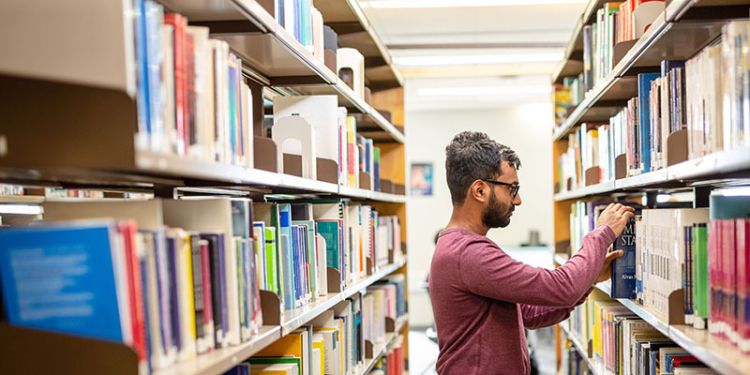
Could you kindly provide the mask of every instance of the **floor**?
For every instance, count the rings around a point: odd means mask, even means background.
[[[437,344],[432,341],[428,338],[423,330],[413,330],[409,332],[409,370],[410,374],[424,375],[436,374],[435,365],[439,351]],[[551,327],[530,332],[529,342],[534,346],[536,359],[539,369],[539,374],[544,375],[551,375],[555,374],[554,336]]]

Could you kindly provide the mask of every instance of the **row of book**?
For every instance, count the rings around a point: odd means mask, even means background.
[[[320,208],[327,216],[314,221],[312,204],[254,204],[250,199],[202,197],[176,200],[56,201],[44,202],[44,225],[2,229],[0,233],[0,268],[2,272],[3,304],[10,324],[120,342],[133,346],[142,365],[152,369],[163,369],[176,361],[187,360],[205,352],[251,340],[262,324],[260,288],[279,294],[281,312],[309,303],[328,293],[327,268],[334,268],[342,278],[342,284],[348,285],[373,272],[393,258],[404,257],[391,237],[398,230],[397,219],[379,216],[366,206],[332,203]],[[403,283],[396,295],[403,298]]]
[[[562,83],[554,85],[555,120],[555,125],[560,126],[574,109],[578,104],[582,102],[585,94],[583,83],[583,73],[582,73],[575,77],[564,77]]]
[[[141,148],[161,152],[168,152],[199,159],[246,166],[253,166],[252,141],[252,92],[242,77],[242,62],[235,54],[231,53],[226,42],[209,38],[208,27],[189,26],[186,17],[176,13],[165,13],[161,5],[152,0],[137,0],[135,6],[134,18],[136,35],[138,126],[137,144]]]
[[[600,81],[604,79],[613,70],[615,63],[615,46],[619,43],[640,38],[650,25],[664,11],[664,0],[629,0],[624,2],[608,2],[603,4],[601,8],[596,11],[595,23],[583,26],[583,62],[584,66],[583,79],[584,91],[589,91]]]
[[[163,7],[152,0],[138,1],[135,20],[137,28],[138,112],[139,130],[137,140],[139,148],[202,160],[254,168],[253,93],[243,76],[243,63],[230,49],[225,40],[209,39],[209,28],[187,25],[187,18],[175,13],[164,14]],[[359,183],[357,175],[360,171],[369,173],[372,179],[371,188],[380,181],[373,176],[374,163],[380,163],[372,141],[356,134],[356,118],[348,115],[346,109],[338,106],[338,97],[331,95],[318,97],[278,97],[274,103],[274,126],[272,130],[273,139],[283,152],[307,157],[315,168],[315,157],[331,160],[338,164],[341,185],[357,187]],[[283,123],[292,115],[300,115],[308,123]],[[341,61],[345,63],[352,52],[341,49]],[[283,157],[276,156],[281,173]],[[314,178],[316,174],[312,171],[303,177]],[[284,145],[287,139],[293,139],[292,145]],[[318,147],[309,148],[310,143],[314,143]],[[304,7],[295,8],[295,14]]]
[[[591,360],[599,373],[631,375],[668,374],[717,374],[683,348],[664,336],[621,304],[600,293],[593,293],[584,304],[580,305],[572,312],[568,322],[571,334],[586,345],[590,342],[592,355]],[[586,366],[583,358],[576,354],[568,367],[571,374],[585,373]]]
[[[568,148],[558,159],[560,174],[558,183],[560,191],[584,187],[587,170],[597,167],[597,181],[609,181],[615,179],[615,158],[620,155],[626,156],[626,177],[666,168],[669,161],[689,160],[725,150],[750,147],[750,117],[743,115],[743,99],[750,88],[745,79],[750,73],[737,63],[744,53],[742,47],[743,35],[747,36],[749,22],[737,21],[725,25],[721,41],[707,47],[700,53],[686,62],[667,60],[661,62],[661,73],[642,73],[637,76],[638,96],[629,100],[626,106],[607,123],[585,123],[568,136]],[[687,136],[680,138],[676,134],[684,131]],[[670,137],[676,137],[671,143],[674,149],[669,149]]]
[[[370,356],[378,354],[374,351],[387,345],[386,321],[394,322],[400,317],[396,308],[398,296],[397,289],[403,286],[403,275],[398,274],[382,280],[377,284],[368,288],[364,295],[356,294],[320,315],[313,320],[273,343],[226,374],[240,374],[248,372],[255,374],[281,374],[340,375],[361,373]],[[390,366],[403,369],[404,365],[403,351],[400,337],[396,337],[386,360],[391,362]],[[367,353],[368,347],[372,348],[372,353]],[[393,334],[400,335],[399,331]]]
[[[19,196],[24,195],[24,191],[23,186],[18,185],[6,184],[0,184],[0,196]]]
[[[683,323],[698,329],[707,329],[713,334],[737,345],[742,351],[750,351],[750,321],[746,318],[750,299],[750,268],[747,263],[750,258],[750,219],[750,198],[746,195],[731,195],[720,191],[711,196],[711,208],[673,208],[639,209],[635,220],[628,225],[613,247],[624,250],[626,256],[614,262],[611,289],[611,297],[635,300],[664,322]],[[599,214],[609,202],[579,202],[573,205],[571,212],[571,249],[580,248],[583,235],[592,229]],[[683,303],[679,306],[673,305],[675,292]],[[684,319],[673,320],[676,313]]]

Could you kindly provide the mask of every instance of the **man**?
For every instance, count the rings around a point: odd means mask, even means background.
[[[621,251],[607,254],[608,248],[633,216],[632,208],[613,203],[601,213],[595,230],[587,235],[580,251],[564,265],[555,270],[547,270],[526,265],[511,258],[486,236],[489,229],[508,226],[516,206],[521,205],[517,172],[521,162],[513,150],[494,141],[484,133],[464,132],[457,135],[446,149],[447,180],[453,203],[452,218],[437,243],[431,266],[429,285],[437,329],[440,352],[436,368],[439,374],[528,374],[530,370],[524,328],[534,329],[552,325],[566,319],[574,306],[583,302],[594,284],[610,277],[612,261],[622,255]]]

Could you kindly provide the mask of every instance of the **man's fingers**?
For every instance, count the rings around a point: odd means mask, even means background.
[[[607,261],[610,262],[623,256],[624,255],[624,251],[621,250],[617,250],[609,253],[606,258]]]

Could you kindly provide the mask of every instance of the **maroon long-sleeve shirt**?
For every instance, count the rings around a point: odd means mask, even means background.
[[[534,329],[551,325],[566,319],[573,307],[582,301],[590,290],[604,262],[607,250],[616,237],[608,226],[602,224],[584,238],[582,249],[564,265],[554,270],[549,270],[526,265],[513,259],[488,238],[463,229],[447,229],[441,233],[432,259],[429,286],[438,334],[440,352],[437,364],[438,373],[442,375],[499,374],[529,374],[530,368],[524,328]]]

